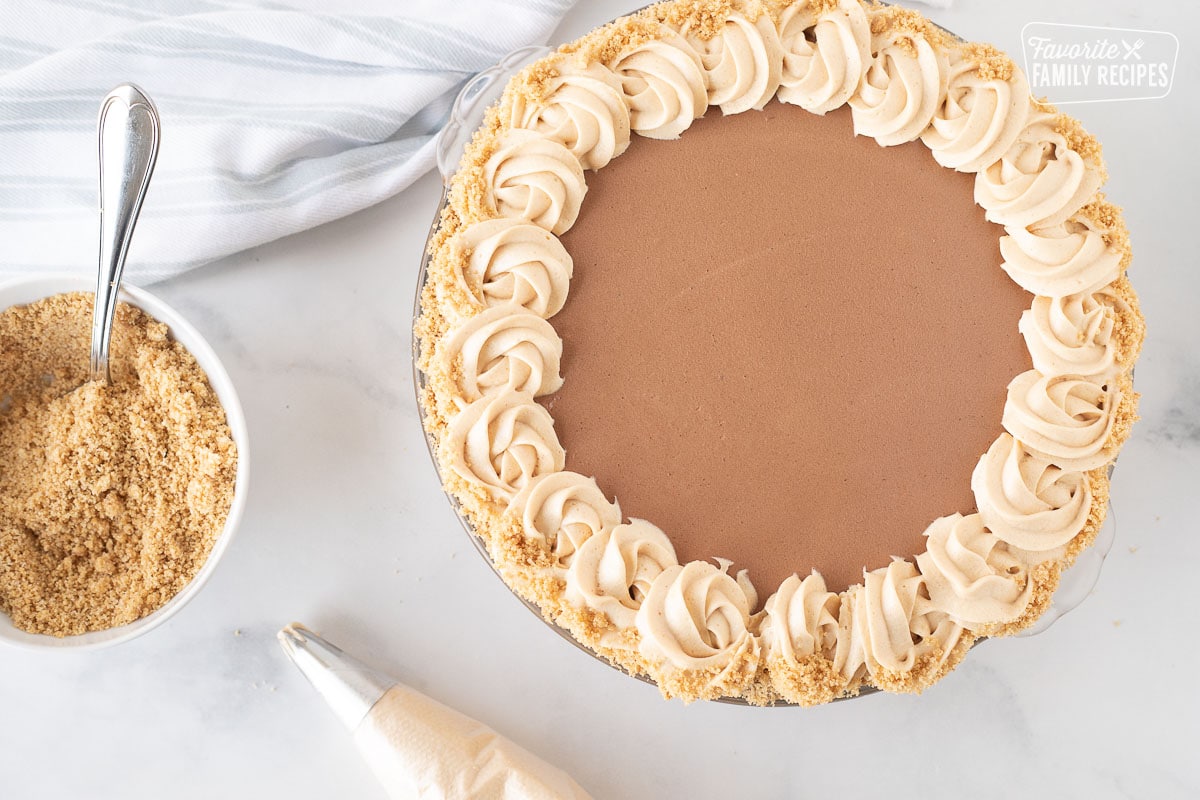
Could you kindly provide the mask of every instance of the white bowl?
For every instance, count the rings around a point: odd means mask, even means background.
[[[31,649],[94,649],[128,641],[159,626],[176,613],[198,593],[211,576],[233,537],[245,505],[249,464],[247,430],[242,410],[232,382],[217,356],[200,334],[177,312],[162,301],[142,289],[127,286],[122,288],[120,300],[139,308],[168,326],[171,336],[191,353],[205,372],[222,405],[237,451],[237,461],[234,496],[223,531],[216,540],[204,565],[183,589],[156,611],[136,621],[110,629],[63,637],[28,633],[15,627],[8,615],[0,612],[0,643]],[[21,278],[0,282],[0,309],[25,304],[60,293],[80,291],[95,292],[95,279],[64,277],[38,278]]]

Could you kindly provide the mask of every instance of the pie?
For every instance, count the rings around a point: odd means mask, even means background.
[[[856,0],[671,0],[599,28],[518,72],[467,147],[434,236],[417,326],[424,418],[444,483],[510,587],[601,657],[685,700],[733,697],[755,704],[815,704],[874,688],[918,692],[950,671],[978,638],[1004,636],[1028,627],[1048,606],[1062,570],[1093,541],[1106,513],[1111,465],[1137,414],[1131,375],[1145,328],[1127,277],[1132,252],[1120,211],[1100,191],[1106,177],[1099,144],[1076,120],[1033,98],[1020,67],[990,45],[960,42],[914,11]]]

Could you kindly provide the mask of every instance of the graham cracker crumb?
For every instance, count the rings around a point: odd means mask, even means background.
[[[872,38],[890,35],[894,42],[908,55],[916,57],[918,53],[915,40],[923,39],[934,49],[948,47],[951,41],[944,31],[929,21],[924,15],[917,11],[896,6],[888,6],[874,3],[868,7]]]
[[[688,703],[698,700],[710,700],[725,696],[764,700],[763,695],[753,694],[747,697],[746,692],[759,672],[760,652],[755,638],[747,636],[745,645],[737,652],[731,655],[731,661],[724,667],[701,670],[681,670],[654,664],[649,665],[649,673],[658,685],[663,696],[668,699],[677,697]]]
[[[498,105],[487,110],[483,124],[465,149],[458,171],[452,180],[449,195],[450,204],[459,220],[468,219],[474,221],[493,218],[497,215],[486,199],[487,186],[484,177],[484,168],[488,160],[499,148],[499,138],[504,129]],[[529,68],[536,67],[537,62]]]
[[[965,59],[975,64],[978,75],[982,80],[1010,81],[1014,76],[1017,66],[1007,54],[986,43],[967,43],[960,46]]]
[[[1129,233],[1123,218],[1122,208],[1106,200],[1105,194],[1099,193],[1095,199],[1081,209],[1078,214],[1094,223],[1101,232],[1106,245],[1122,254],[1121,266],[1123,270],[1128,269],[1132,260],[1132,252]]]
[[[766,0],[765,4],[769,12],[774,19],[778,20],[787,9],[794,5],[799,5],[805,7],[811,11],[814,18],[820,18],[837,9],[844,4],[845,0]],[[849,0],[849,2],[857,4],[860,0]]]
[[[815,15],[819,18],[836,10],[842,5],[842,0],[809,0],[808,5]]]
[[[588,63],[613,64],[624,54],[648,42],[670,37],[675,31],[652,16],[649,9],[618,20],[588,34],[575,42],[563,46],[562,52],[575,54],[579,60]]]
[[[1058,113],[1053,126],[1055,131],[1064,137],[1069,148],[1077,153],[1085,160],[1098,164],[1102,164],[1102,147],[1096,138],[1084,129],[1081,122],[1065,113]]]
[[[22,630],[62,637],[111,628],[145,617],[177,594],[200,570],[224,526],[233,497],[237,454],[221,405],[194,357],[169,337],[167,327],[129,304],[118,305],[113,330],[110,385],[87,381],[93,295],[71,292],[0,312],[0,380],[6,400],[0,414],[0,606]]]
[[[659,21],[678,29],[687,25],[690,33],[704,41],[709,41],[721,33],[726,22],[739,8],[733,0],[676,0],[651,7],[650,11]],[[760,8],[755,3],[751,8]]]
[[[556,80],[562,75],[561,62],[556,58],[552,56],[536,61],[516,74],[507,88],[503,102],[510,106],[516,98],[520,98],[530,105],[540,105],[547,100]],[[501,116],[506,119],[510,119],[512,115],[501,112]]]
[[[1027,580],[1031,581],[1033,585],[1028,605],[1022,614],[1015,620],[1008,623],[986,627],[976,632],[980,635],[993,638],[1013,635],[1028,628],[1039,619],[1051,603],[1063,569],[1063,562],[1054,560],[1030,568]],[[1094,540],[1095,531],[1091,535]]]
[[[1109,441],[1107,446],[1115,457],[1116,451],[1120,449],[1131,434],[1133,425],[1139,418],[1137,411],[1140,395],[1133,388],[1132,376],[1128,373],[1122,373],[1116,380],[1118,390],[1121,396],[1115,412],[1115,419]]]
[[[1131,369],[1139,356],[1144,342],[1146,331],[1145,320],[1140,308],[1137,296],[1127,277],[1123,275],[1107,287],[1107,291],[1119,300],[1115,310],[1115,321],[1113,336],[1116,343],[1116,361],[1127,369]]]
[[[833,667],[833,662],[818,653],[814,653],[793,663],[777,657],[769,659],[766,665],[766,671],[777,693],[782,699],[805,707],[824,704],[841,695],[847,688],[847,680]]]

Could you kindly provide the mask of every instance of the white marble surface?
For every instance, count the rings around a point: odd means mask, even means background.
[[[1197,798],[1200,696],[1186,669],[1200,658],[1196,570],[1200,563],[1200,279],[1192,244],[1200,208],[1196,193],[1200,42],[1192,32],[1200,20],[1194,5],[1174,2],[962,0],[935,18],[959,33],[1015,50],[1026,21],[1082,21],[1085,8],[1095,24],[1175,30],[1182,44],[1175,92],[1164,101],[1080,107],[1078,114],[1106,145],[1112,199],[1126,207],[1138,254],[1134,275],[1151,328],[1138,376],[1143,418],[1114,476],[1118,538],[1093,596],[1042,636],[981,646],[955,673],[921,697],[878,696],[816,709],[755,709],[661,701],[655,689],[622,676],[561,641],[514,599],[476,554],[441,495],[417,422],[410,375],[409,330],[417,260],[440,189],[431,175],[391,201],[342,221],[229,259],[153,289],[189,316],[219,351],[241,392],[253,439],[252,491],[241,531],[210,585],[174,620],[140,640],[106,651],[81,654],[0,651],[0,798],[383,798],[343,731],[274,644],[275,629],[296,618],[431,695],[478,717],[567,769],[598,798],[667,798],[869,796],[887,779],[889,796]],[[628,1],[584,2],[563,24],[560,40],[627,9]]]

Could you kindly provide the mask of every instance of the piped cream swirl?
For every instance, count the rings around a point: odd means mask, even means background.
[[[500,145],[484,165],[484,180],[487,201],[501,217],[525,220],[555,234],[562,234],[574,224],[587,189],[583,169],[578,160],[566,147],[535,132],[513,128],[502,135]]]
[[[1049,227],[1060,224],[1071,217],[1093,198],[1105,179],[1103,168],[1095,158],[1087,158],[1072,148],[1064,131],[1064,117],[1035,110],[1015,143],[1000,160],[976,174],[975,202],[985,209],[987,220],[1012,227]]]
[[[815,571],[802,580],[794,574],[785,579],[776,591],[767,601],[760,631],[769,660],[781,660],[790,665],[796,665],[799,661],[815,654],[832,659],[837,640],[839,599],[838,594],[828,591],[823,577]]]
[[[730,14],[718,34],[708,39],[702,38],[689,22],[680,30],[686,41],[699,56],[706,80],[708,104],[719,106],[724,114],[733,114],[761,108],[775,95],[781,80],[783,53],[776,28],[768,13],[760,13],[753,22],[738,10]]]
[[[981,458],[972,474],[971,486],[981,520],[998,538],[1037,561],[1057,557],[1061,548],[1082,531],[1087,522],[1092,500],[1089,482],[1085,473],[1068,471],[1031,452],[1020,442],[1007,433],[1002,433]]]
[[[948,78],[948,59],[944,51],[932,45],[924,36],[902,29],[887,28],[872,35],[872,59],[859,85],[857,93],[850,99],[855,134],[873,137],[880,145],[893,146],[916,140],[925,131],[945,96]]]
[[[981,74],[976,46],[970,49],[961,46],[950,52],[948,84],[945,98],[933,116],[929,126],[921,137],[939,164],[962,172],[975,173],[995,163],[1011,148],[1024,128],[1030,109],[1029,85],[1023,71],[1010,64],[1010,74],[1004,78]]]
[[[924,656],[939,654],[938,664],[946,659],[962,635],[963,627],[934,606],[928,597],[923,578],[914,565],[896,558],[889,566],[864,573],[864,585],[852,587],[843,594],[839,617],[839,635],[833,665],[852,686],[867,672],[879,682],[887,681],[887,676],[911,672]]]
[[[808,0],[801,0],[787,7],[780,17],[778,25],[784,56],[778,99],[822,115],[845,104],[855,93],[871,58],[871,31],[865,12],[859,0],[840,0],[834,7],[819,13]]]
[[[556,436],[550,414],[527,393],[505,388],[480,398],[461,409],[450,421],[441,445],[443,463],[464,480],[487,491],[493,499],[507,504],[531,480],[542,474],[562,471],[566,455]]]
[[[924,579],[932,604],[970,631],[1016,620],[1028,606],[1033,587],[1026,565],[1010,551],[1004,541],[985,529],[983,521],[977,513],[967,516],[955,514],[934,521],[925,532],[926,551],[917,556],[917,562]]]
[[[1063,223],[1033,230],[1021,227],[1006,227],[1006,236],[1000,237],[1000,249],[1003,259],[1002,267],[1015,282],[1031,293],[1051,297],[1060,297],[1093,291],[1112,282],[1121,274],[1123,253],[1107,243],[1100,225],[1084,214],[1076,214]]]
[[[630,142],[630,119],[620,82],[614,74],[602,64],[592,63],[582,68],[569,56],[559,55],[543,67],[553,72],[542,89],[544,96],[539,102],[532,102],[524,92],[515,94],[511,107],[510,124],[512,128],[535,131],[565,146],[578,160],[585,169],[600,169],[627,149]]]
[[[521,515],[523,531],[527,538],[542,545],[552,555],[556,568],[566,568],[571,564],[580,547],[592,537],[619,524],[622,518],[618,503],[608,501],[594,479],[569,471],[560,471],[539,475],[525,485],[510,503],[509,510]]]
[[[1009,385],[1002,420],[1005,429],[1028,447],[1031,452],[1064,469],[1084,471],[1104,465],[1112,459],[1115,449],[1109,442],[1121,394],[1112,380],[1103,385],[1075,376],[1043,376],[1034,369],[1016,377]]]
[[[486,308],[512,302],[545,319],[557,313],[565,303],[573,270],[573,260],[557,237],[537,226],[518,220],[498,218],[476,222],[454,235],[450,246],[458,254],[454,261],[457,282],[476,303]]]
[[[757,639],[750,630],[749,601],[744,590],[735,579],[709,562],[695,561],[669,567],[654,580],[636,615],[636,625],[641,637],[640,651],[653,662],[665,662],[678,670],[699,671],[724,670],[749,651],[757,652]]]
[[[1119,349],[1114,333],[1118,310],[1127,307],[1124,300],[1102,289],[1096,292],[1055,298],[1035,297],[1029,310],[1023,311],[1018,327],[1025,339],[1035,369],[1045,375],[1078,375],[1102,382],[1116,376],[1121,369],[1118,359]]]
[[[496,389],[506,387],[538,397],[555,392],[563,385],[559,370],[563,342],[547,320],[512,303],[492,307],[464,321],[450,331],[440,343],[438,357],[446,374],[453,376],[461,397],[471,402]]]
[[[587,606],[605,614],[614,625],[623,628],[632,626],[639,608],[648,595],[653,581],[667,568],[678,564],[673,545],[664,532],[646,520],[632,519],[629,523],[602,530],[587,538],[578,549],[566,577],[566,599],[577,606]]]
[[[656,139],[675,139],[707,110],[708,100],[705,72],[699,56],[678,32],[660,23],[660,37],[642,43],[618,56],[609,67],[618,78],[628,106],[631,128],[640,135]]]

